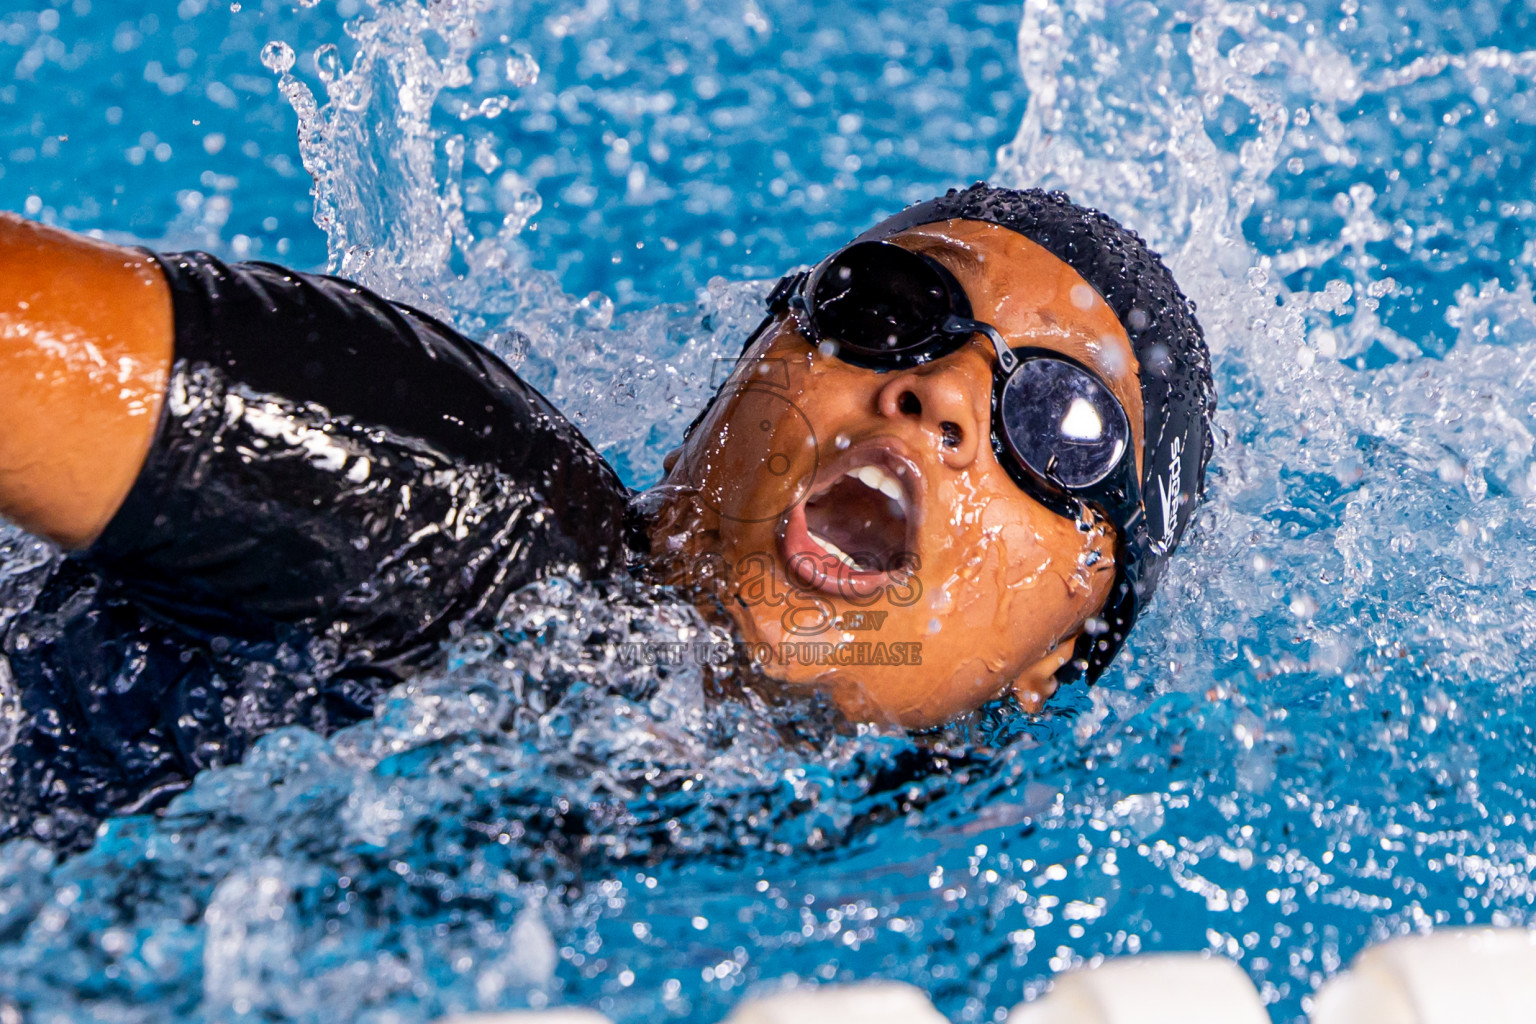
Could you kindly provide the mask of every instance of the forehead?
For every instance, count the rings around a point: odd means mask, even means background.
[[[974,316],[995,326],[1012,346],[1031,345],[1059,350],[1096,370],[1133,415],[1133,421],[1140,418],[1139,365],[1123,325],[1103,298],[1070,266],[1032,240],[1000,226],[976,221],[952,220],[915,227],[891,236],[888,240],[936,258],[955,274],[971,301]]]

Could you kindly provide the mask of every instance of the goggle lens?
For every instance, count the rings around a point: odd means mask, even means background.
[[[1118,400],[1091,373],[1060,359],[1037,358],[1024,361],[1004,384],[1000,405],[1003,437],[1014,455],[1038,474],[1070,490],[1088,487],[1101,482],[1116,466],[1130,441],[1129,423]]]
[[[848,247],[823,267],[812,282],[808,298],[818,332],[838,346],[838,355],[877,359],[913,355],[932,343],[954,302],[941,276],[920,256],[897,246],[879,243],[861,243]]]

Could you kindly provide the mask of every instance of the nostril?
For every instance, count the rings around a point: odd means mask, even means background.
[[[962,437],[962,431],[959,425],[951,421],[943,421],[940,425],[943,446],[956,449],[960,444]]]
[[[918,397],[911,391],[906,391],[901,394],[898,400],[898,409],[902,414],[915,416],[922,415],[922,404]]]

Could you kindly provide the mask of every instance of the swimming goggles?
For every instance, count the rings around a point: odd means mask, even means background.
[[[886,241],[865,241],[843,248],[814,269],[784,277],[767,299],[770,312],[790,311],[809,342],[844,362],[882,372],[915,366],[952,354],[978,333],[990,339],[997,359],[993,367],[992,444],[1001,465],[1021,488],[1052,511],[1077,519],[1086,505],[1097,508],[1127,535],[1144,514],[1129,422],[1123,406],[1100,378],[1080,362],[1053,350],[1035,347],[1011,348],[994,326],[973,318],[969,298],[952,273],[935,259]]]

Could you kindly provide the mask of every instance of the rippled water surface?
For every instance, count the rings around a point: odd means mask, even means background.
[[[628,667],[589,639],[693,641],[706,628],[688,608],[653,594],[546,583],[523,594],[497,635],[466,637],[441,671],[393,692],[374,720],[325,738],[296,729],[269,735],[240,766],[205,773],[163,816],[109,821],[92,849],[65,861],[26,841],[0,847],[0,1020],[425,1021],[447,1011],[576,1002],[626,1021],[717,1019],[745,993],[799,981],[894,977],[920,984],[955,1021],[997,1020],[1064,967],[1126,951],[1211,949],[1239,961],[1282,1022],[1301,1019],[1313,989],[1372,939],[1449,923],[1527,923],[1534,897],[1531,676],[1536,536],[1536,187],[1536,7],[1510,3],[1242,3],[806,4],[799,0],[163,2],[63,1],[0,15],[0,206],[114,238],[334,269],[452,319],[545,388],[636,484],[646,483],[709,391],[715,357],[736,352],[769,277],[820,255],[881,215],[968,179],[1062,188],[1126,221],[1166,255],[1200,311],[1216,362],[1223,434],[1199,521],[1125,659],[1094,688],[1071,687],[1037,720],[990,713],[933,738],[839,731],[821,715],[705,700],[699,669]],[[0,620],[26,604],[51,553],[14,532],[0,537]]]

